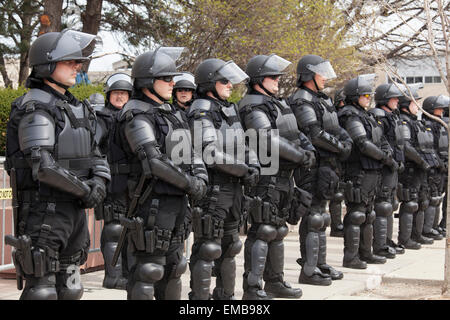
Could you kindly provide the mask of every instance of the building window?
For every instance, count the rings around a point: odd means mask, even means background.
[[[423,77],[419,76],[421,77],[414,77],[414,83],[423,83]]]
[[[441,83],[442,79],[441,81],[441,77],[438,76],[436,77],[437,76],[433,77],[433,82],[436,83]]]
[[[406,77],[406,82],[407,84],[411,84],[414,83],[414,77]]]
[[[401,83],[401,79],[395,77],[393,78],[394,82],[399,83]],[[393,82],[389,76],[388,79],[388,83],[393,83]]]
[[[425,83],[433,83],[433,77],[431,76],[425,76]]]

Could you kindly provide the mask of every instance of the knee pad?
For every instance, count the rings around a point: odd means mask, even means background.
[[[422,211],[426,210],[426,208],[428,208],[430,204],[430,201],[428,199],[424,199],[426,200],[419,201],[419,210]]]
[[[342,192],[337,192],[337,194],[336,192],[332,201],[336,202],[340,202],[344,201],[345,197],[344,198],[344,193]]]
[[[349,218],[349,222],[353,225],[360,225],[365,222],[366,218],[366,217],[365,213],[358,211],[348,212]]]
[[[261,224],[258,228],[257,232],[256,233],[256,237],[257,239],[262,240],[266,242],[269,242],[273,240],[277,237],[277,230],[275,226],[265,224]]]
[[[413,201],[409,201],[407,202],[402,204],[401,209],[402,209],[407,213],[411,214],[417,211],[419,207],[417,202]]]
[[[238,237],[236,240],[229,244],[229,245],[224,254],[224,257],[229,258],[235,257],[241,251],[242,247],[242,242],[241,242]]]
[[[175,278],[179,278],[186,272],[187,268],[187,261],[186,257],[182,256],[181,260],[174,266],[170,275],[169,274],[169,278],[173,279]]]
[[[331,222],[331,215],[329,213],[325,212],[323,213],[322,214],[322,218],[323,216],[324,223],[323,227],[325,228],[329,226],[330,226]]]
[[[208,261],[212,261],[220,257],[222,253],[221,248],[221,246],[217,243],[210,241],[204,243],[200,246],[199,253],[199,258],[202,260]]]
[[[364,221],[368,224],[372,224],[375,221],[376,217],[376,215],[375,210],[374,212],[373,210],[368,213],[367,213],[366,217],[366,221]]]
[[[119,240],[121,232],[123,227],[118,223],[108,223],[110,224],[105,224],[103,230],[103,237],[104,235],[105,242],[116,242]]]
[[[136,266],[135,275],[137,281],[139,281],[147,283],[154,283],[159,280],[162,279],[164,272],[164,267],[161,265],[154,263],[141,263]]]
[[[324,225],[324,219],[322,215],[317,213],[315,214],[314,214],[307,216],[308,230],[311,231],[317,231],[323,227]]]
[[[386,201],[381,201],[383,202],[379,202],[375,203],[374,209],[375,209],[376,216],[385,217],[387,217],[393,213],[393,209],[392,204]]]
[[[277,235],[275,239],[273,240],[277,241],[280,241],[286,237],[289,232],[289,230],[287,226],[281,226],[276,229],[277,233]]]
[[[430,206],[438,206],[440,203],[442,198],[440,197],[431,197],[431,199],[429,203]]]

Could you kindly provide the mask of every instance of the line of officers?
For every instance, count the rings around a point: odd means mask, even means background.
[[[447,186],[448,133],[438,121],[417,119],[418,106],[411,100],[409,90],[418,101],[417,88],[404,89],[394,84],[382,84],[375,89],[376,108],[368,110],[374,90],[370,77],[365,75],[349,80],[333,102],[323,91],[326,81],[336,77],[330,62],[316,55],[305,55],[297,64],[297,90],[287,100],[277,97],[279,79],[291,63],[277,55],[258,55],[250,59],[244,72],[232,61],[208,59],[199,64],[194,75],[177,72],[176,62],[184,48],[162,47],[138,56],[132,67],[131,78],[123,73],[112,74],[105,83],[106,105],[102,96],[91,95],[91,103],[78,101],[67,89],[74,84],[76,74],[86,57],[83,50],[93,41],[94,36],[72,30],[43,34],[34,41],[29,54],[32,71],[27,81],[28,93],[13,102],[7,131],[6,168],[12,180],[15,235],[9,236],[20,289],[26,280],[21,299],[80,299],[83,293],[79,268],[86,261],[90,243],[84,208],[95,208],[96,218],[105,220],[100,245],[105,261],[104,288],[126,289],[128,299],[181,299],[182,273],[190,269],[190,300],[235,300],[236,255],[244,250],[243,299],[300,298],[303,292],[284,281],[284,239],[289,232],[287,224],[299,224],[300,266],[299,283],[327,286],[344,275],[326,262],[326,228],[331,225],[331,236],[344,236],[343,267],[365,269],[368,263],[382,264],[407,250],[441,239],[445,231],[445,213],[439,224],[439,208]],[[449,96],[426,97],[422,107],[440,118],[449,107]],[[234,85],[247,80],[247,92],[237,105],[227,101]],[[251,149],[242,132],[254,128],[260,138]],[[193,231],[194,237],[189,264],[184,256],[184,241]],[[399,234],[397,244],[393,239],[393,213],[399,206]],[[273,172],[269,171],[271,164],[261,157],[271,155],[273,144],[279,167]],[[239,238],[239,229],[248,226],[244,248]],[[342,223],[340,205],[345,200],[347,211]],[[210,288],[212,277],[217,280],[211,294]],[[181,136],[184,148],[178,149]],[[243,156],[237,155],[241,146]]]

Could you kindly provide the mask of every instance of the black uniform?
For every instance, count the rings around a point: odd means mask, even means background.
[[[300,282],[311,283],[308,279],[316,278],[321,284],[330,285],[332,279],[337,280],[343,277],[342,272],[338,272],[326,263],[326,229],[330,224],[330,215],[326,211],[326,203],[333,198],[338,189],[340,172],[340,160],[344,160],[350,153],[352,142],[345,130],[340,127],[335,109],[329,97],[320,92],[315,92],[302,86],[289,98],[289,103],[296,117],[298,126],[307,136],[317,151],[317,162],[310,170],[296,169],[295,178],[296,185],[309,192],[313,195],[311,207],[307,216],[303,217],[299,229],[302,270],[300,276]]]
[[[26,285],[20,299],[80,299],[83,293],[83,286],[77,282],[68,288],[66,280],[70,277],[79,277],[79,266],[86,261],[90,243],[89,233],[84,208],[93,207],[101,202],[105,194],[105,181],[111,179],[107,160],[101,156],[94,139],[94,131],[96,119],[94,111],[87,102],[80,102],[67,91],[63,95],[41,81],[30,76],[30,91],[13,102],[7,129],[6,164],[8,172],[15,181],[17,187],[18,215],[15,235],[20,236],[14,257],[17,272],[26,277]],[[27,249],[18,247],[19,243],[31,245]]]
[[[216,285],[213,291],[213,299],[218,300],[225,300],[234,299],[234,293],[236,272],[235,257],[240,251],[242,247],[242,243],[239,238],[239,229],[242,218],[242,206],[243,192],[241,179],[249,173],[249,164],[255,168],[260,168],[256,157],[249,158],[249,149],[244,140],[242,127],[235,105],[222,100],[200,95],[193,103],[187,113],[191,129],[194,133],[194,138],[200,132],[196,146],[202,146],[203,158],[208,169],[209,183],[207,194],[197,205],[202,209],[202,214],[193,214],[193,221],[194,241],[189,265],[191,273],[191,291],[188,297],[193,300],[205,300],[210,299],[210,285],[212,273],[216,278]],[[239,159],[237,151],[241,147],[245,149],[245,159]],[[219,141],[220,137],[224,140]]]
[[[366,263],[384,263],[386,259],[372,254],[373,228],[373,222],[375,221],[374,202],[381,180],[381,171],[384,164],[388,164],[392,167],[391,150],[383,134],[381,126],[368,112],[358,105],[354,104],[348,104],[338,111],[340,123],[346,130],[354,142],[351,154],[345,163],[345,194],[347,213],[344,218],[344,256],[343,263],[345,267],[362,269],[366,268]]]
[[[261,135],[261,130],[265,131],[270,139],[267,143],[277,142],[279,149],[279,161],[277,170],[273,173],[261,175],[257,186],[251,189],[250,195],[253,199],[250,207],[249,218],[251,225],[245,243],[244,299],[261,299],[265,296],[262,290],[262,278],[265,282],[264,291],[273,296],[288,298],[299,298],[302,294],[300,289],[292,289],[290,285],[284,281],[283,273],[284,263],[284,245],[283,240],[288,232],[286,220],[296,224],[301,215],[306,213],[306,209],[310,203],[311,196],[298,188],[294,189],[293,173],[295,168],[305,165],[312,165],[312,161],[315,157],[313,151],[305,151],[302,144],[309,143],[310,150],[314,148],[300,131],[292,111],[285,101],[251,90],[239,103],[239,111],[245,130],[253,129]],[[288,220],[291,209],[302,211],[292,218],[297,221]],[[291,204],[294,194],[298,201],[295,208],[291,208]],[[273,136],[269,129],[279,129],[279,136]],[[265,151],[264,146],[258,145],[258,154]],[[262,168],[269,168],[272,164],[263,163]]]
[[[416,116],[408,112],[401,110],[401,119],[403,122],[403,136],[405,140],[405,171],[399,176],[398,197],[401,202],[399,214],[399,234],[398,241],[408,249],[418,249],[421,247],[419,242],[423,243],[428,239],[424,239],[422,235],[424,219],[424,212],[429,204],[428,194],[427,171],[434,170],[440,165],[433,150],[433,138],[430,129],[425,126]]]

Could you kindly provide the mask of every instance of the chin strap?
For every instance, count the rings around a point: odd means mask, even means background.
[[[46,78],[46,80],[47,80],[52,83],[53,83],[66,90],[68,90],[70,86],[65,85],[57,81],[50,77]]]
[[[164,103],[168,101],[169,100],[165,99],[158,94],[154,89],[153,87],[147,89],[151,92],[149,93],[151,93],[157,97],[158,99]]]

